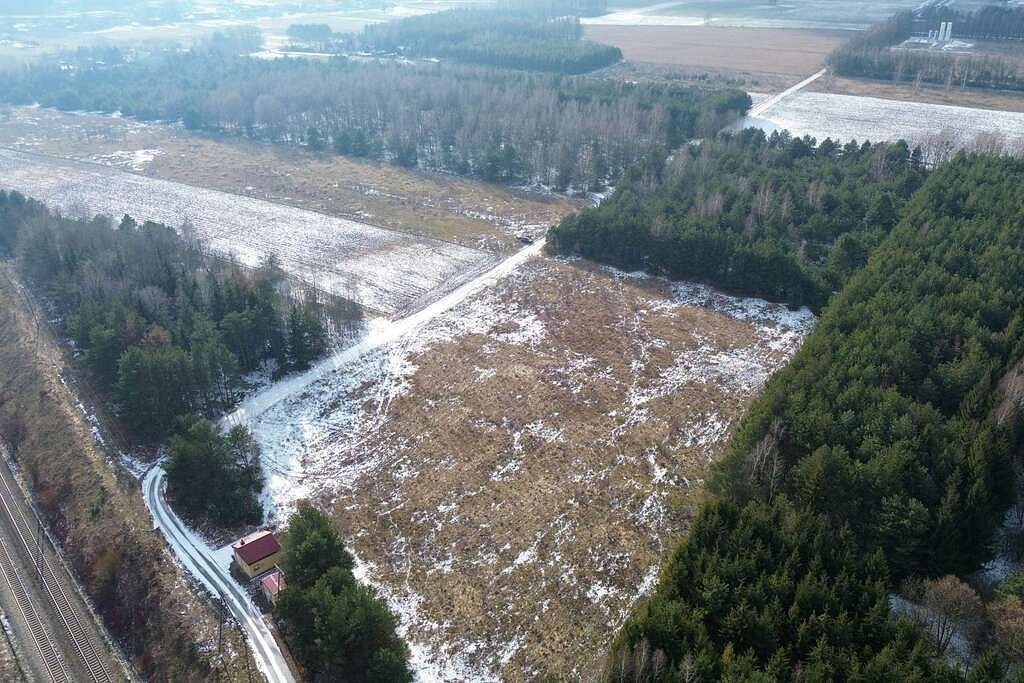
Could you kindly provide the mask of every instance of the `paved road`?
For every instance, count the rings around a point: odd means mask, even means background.
[[[271,683],[294,683],[294,678],[266,620],[248,595],[213,554],[210,548],[190,530],[168,505],[165,498],[165,471],[158,464],[149,471],[143,480],[144,498],[156,524],[160,528],[176,556],[195,577],[203,582],[215,595],[219,596],[245,631],[258,666]]]

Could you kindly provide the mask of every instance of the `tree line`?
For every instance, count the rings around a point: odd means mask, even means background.
[[[414,680],[408,662],[409,650],[397,633],[398,620],[372,588],[359,583],[353,575],[354,559],[325,515],[309,504],[301,504],[290,519],[284,538],[283,568],[287,586],[280,594],[273,614],[292,652],[313,682],[344,681],[354,683],[408,683]]]
[[[497,7],[455,9],[366,26],[354,42],[360,49],[379,52],[390,52],[410,56],[443,58],[469,64],[573,74],[585,73],[614,64],[622,59],[621,51],[615,47],[583,40],[579,16],[559,12],[559,7],[538,7],[531,10]]]
[[[966,37],[978,39],[1001,40],[1024,40],[1024,7],[988,5],[974,11],[964,11],[948,6],[938,6],[929,4],[917,12],[917,25],[928,30],[937,29],[942,22],[952,22],[954,26],[954,37]]]
[[[931,50],[893,47],[911,36],[915,21],[913,13],[904,11],[870,28],[838,48],[829,57],[828,62],[834,73],[841,76],[870,78],[903,82],[940,84],[946,87],[1024,90],[1024,72],[1014,60],[992,55],[979,55],[952,53]]]
[[[39,103],[65,110],[116,111],[145,120],[181,120],[189,128],[210,130],[390,162],[495,181],[541,183],[559,190],[590,190],[617,178],[624,168],[652,150],[679,145],[694,136],[709,133],[749,109],[750,97],[740,90],[703,90],[671,84],[635,84],[606,79],[557,76],[444,65],[407,65],[353,62],[340,59],[325,64],[301,60],[266,60],[232,57],[209,51],[170,51],[100,62],[80,53],[72,69],[48,63],[0,73],[0,98],[15,104]]]
[[[273,257],[255,272],[209,255],[190,239],[187,224],[181,234],[164,225],[148,222],[140,224],[126,215],[116,227],[105,216],[87,220],[70,219],[50,212],[40,203],[13,192],[0,192],[0,251],[15,255],[21,272],[38,288],[60,317],[62,328],[80,351],[99,388],[114,398],[121,421],[138,438],[157,441],[169,434],[179,416],[193,413],[214,416],[233,406],[239,395],[241,375],[271,362],[283,371],[304,369],[326,349],[326,309],[312,290],[300,298],[287,286],[284,275]]]
[[[850,142],[843,146],[827,139],[819,145],[812,138],[794,138],[782,131],[767,136],[759,129],[749,129],[680,148],[668,158],[654,156],[630,169],[620,181],[614,194],[600,205],[568,217],[549,232],[549,248],[558,253],[580,255],[626,269],[640,269],[674,278],[701,280],[731,292],[820,309],[849,276],[865,263],[868,253],[884,239],[897,220],[899,210],[925,178],[919,150],[910,151],[905,143],[877,144]]]
[[[991,557],[993,537],[1014,497],[1014,462],[1021,461],[1024,425],[1017,405],[1003,397],[1000,384],[1024,354],[1024,161],[963,153],[933,172],[903,208],[900,221],[832,300],[794,360],[770,380],[736,430],[727,451],[708,481],[712,499],[703,506],[691,531],[675,551],[653,596],[636,611],[618,636],[605,674],[613,680],[741,680],[965,680],[936,656],[935,644],[891,615],[886,593],[902,579],[968,573]],[[1022,631],[1008,644],[999,637],[966,680],[1002,680]]]

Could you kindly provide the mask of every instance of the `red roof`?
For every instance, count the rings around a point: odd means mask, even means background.
[[[268,531],[259,531],[245,537],[232,545],[235,554],[247,565],[251,565],[279,551],[282,548],[272,533]]]
[[[261,582],[271,596],[275,596],[286,587],[286,583],[282,573],[279,571],[273,571],[262,578]]]

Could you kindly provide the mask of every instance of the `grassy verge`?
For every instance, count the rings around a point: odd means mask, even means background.
[[[247,649],[234,629],[226,626],[219,644],[216,612],[210,601],[193,591],[153,526],[132,478],[117,475],[106,454],[97,444],[76,399],[61,377],[66,362],[60,349],[15,284],[10,264],[0,264],[0,435],[9,446],[63,550],[104,621],[141,674],[153,681],[241,680],[245,678]]]

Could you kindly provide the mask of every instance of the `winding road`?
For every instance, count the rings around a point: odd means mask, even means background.
[[[165,472],[159,464],[149,470],[142,482],[144,499],[156,525],[163,533],[173,552],[190,573],[221,599],[245,631],[258,666],[271,682],[293,683],[294,679],[284,656],[265,619],[250,597],[230,574],[229,568],[200,537],[190,530],[168,505],[165,496]],[[306,372],[274,384],[243,402],[237,410],[222,420],[222,427],[237,424],[252,424],[271,407],[301,392],[316,381],[377,348],[410,333],[480,291],[493,285],[531,258],[542,252],[545,242],[541,239],[510,256],[494,267],[418,311],[396,321],[376,321],[363,340],[328,357]]]
[[[265,620],[250,598],[234,579],[225,563],[218,560],[212,549],[188,528],[164,500],[165,472],[158,464],[148,472],[143,481],[144,497],[156,524],[163,532],[172,550],[189,571],[223,601],[245,631],[259,667],[270,681],[293,682],[293,678],[287,662]],[[254,426],[263,414],[279,403],[299,394],[316,382],[378,348],[413,332],[439,315],[448,311],[475,294],[493,285],[543,250],[546,240],[541,239],[508,257],[492,268],[410,315],[396,320],[373,320],[363,340],[335,353],[314,365],[310,370],[273,384],[242,402],[236,410],[221,420],[223,429],[238,424]],[[827,71],[823,69],[793,86],[759,103],[748,115],[755,116],[807,86]]]
[[[161,466],[157,465],[151,468],[143,480],[143,495],[156,525],[161,530],[175,554],[189,572],[223,600],[224,604],[245,631],[258,666],[271,682],[294,683],[295,679],[292,675],[287,662],[262,614],[250,597],[231,575],[229,569],[220,562],[206,544],[185,526],[184,522],[172,511],[165,498],[165,472]]]

